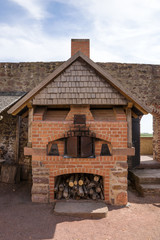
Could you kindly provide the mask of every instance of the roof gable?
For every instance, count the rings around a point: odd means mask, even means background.
[[[120,83],[109,74],[105,71],[99,66],[87,57],[80,52],[77,52],[74,56],[64,63],[59,67],[39,84],[39,85],[32,90],[19,101],[11,108],[9,109],[8,113],[15,115],[25,107],[30,100],[34,98],[35,101],[35,96],[51,82],[55,79],[64,71],[72,65],[77,60],[81,59],[85,62],[97,73],[107,82],[114,88],[111,89],[115,89],[123,96],[128,100],[133,102],[135,106],[139,109],[144,113],[150,112],[150,109],[143,104],[139,102],[139,100],[134,98],[129,90],[124,88]]]
[[[74,62],[57,77],[54,79],[33,98],[33,105],[44,105],[67,104],[102,104],[111,105],[109,104],[118,105],[126,105],[127,101],[125,97],[121,94],[113,87],[102,77],[97,74],[83,59],[78,59]]]

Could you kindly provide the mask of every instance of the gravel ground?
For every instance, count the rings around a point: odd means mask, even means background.
[[[26,240],[30,239],[35,240],[48,240],[52,239],[57,240],[160,240],[160,197],[138,197],[134,191],[128,191],[130,207],[124,207],[126,208],[109,206],[109,210],[107,218],[96,220],[75,218],[64,216],[55,216],[53,213],[53,206],[50,204],[40,204],[32,203],[30,199],[30,186],[24,183],[19,185],[9,185],[0,183],[0,240]]]

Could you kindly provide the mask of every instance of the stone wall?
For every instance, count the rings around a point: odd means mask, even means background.
[[[128,170],[128,166],[126,162],[122,162],[118,161],[120,162],[116,162],[113,168],[111,169],[110,174],[110,201],[112,204],[121,205],[125,202],[127,205],[127,186],[128,186],[127,182]]]
[[[153,119],[153,159],[159,161],[160,161],[160,145],[159,147],[160,143],[160,115],[158,114],[154,114]]]
[[[31,181],[31,176],[32,172],[31,165],[31,157],[29,156],[24,156],[24,147],[26,147],[28,142],[28,117],[21,119],[20,128],[20,139],[19,156],[19,163],[21,167],[21,179],[23,180],[27,180]]]
[[[22,62],[24,63],[0,63],[0,92],[18,92],[16,91],[23,92],[27,92],[34,88],[38,84],[47,76],[54,71],[56,67],[62,64],[62,62],[49,62],[51,63],[43,62],[33,62],[27,63]]]
[[[2,154],[1,158],[5,159],[7,163],[15,163],[16,159],[16,124],[16,120],[17,118],[10,115],[9,116],[5,110],[1,115],[3,116],[3,118],[0,122],[0,149],[2,150]]]
[[[26,118],[25,117],[22,121],[21,119],[20,136],[19,157],[17,160],[16,151],[16,129],[17,117],[10,115],[5,111],[1,114],[3,118],[0,122],[0,146],[1,154],[0,158],[4,159],[6,163],[12,164],[19,163],[21,167],[21,179],[24,180],[28,180],[29,176],[31,173],[31,158],[28,156],[24,156],[24,147],[27,146],[28,132],[28,119]]]

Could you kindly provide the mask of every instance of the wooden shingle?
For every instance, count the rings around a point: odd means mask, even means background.
[[[114,105],[123,104],[123,105],[127,104],[127,101],[123,95],[122,95],[114,88],[108,83],[100,76],[88,66],[85,62],[81,60],[77,60],[55,79],[46,86],[44,92],[44,89],[39,92],[33,99],[33,104],[41,103],[43,105],[50,103],[50,105],[59,104],[99,104],[99,102],[102,104],[116,104]],[[49,94],[44,94],[45,91]]]

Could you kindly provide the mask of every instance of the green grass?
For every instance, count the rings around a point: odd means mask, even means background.
[[[143,137],[153,137],[153,134],[151,133],[141,133],[140,136]]]

